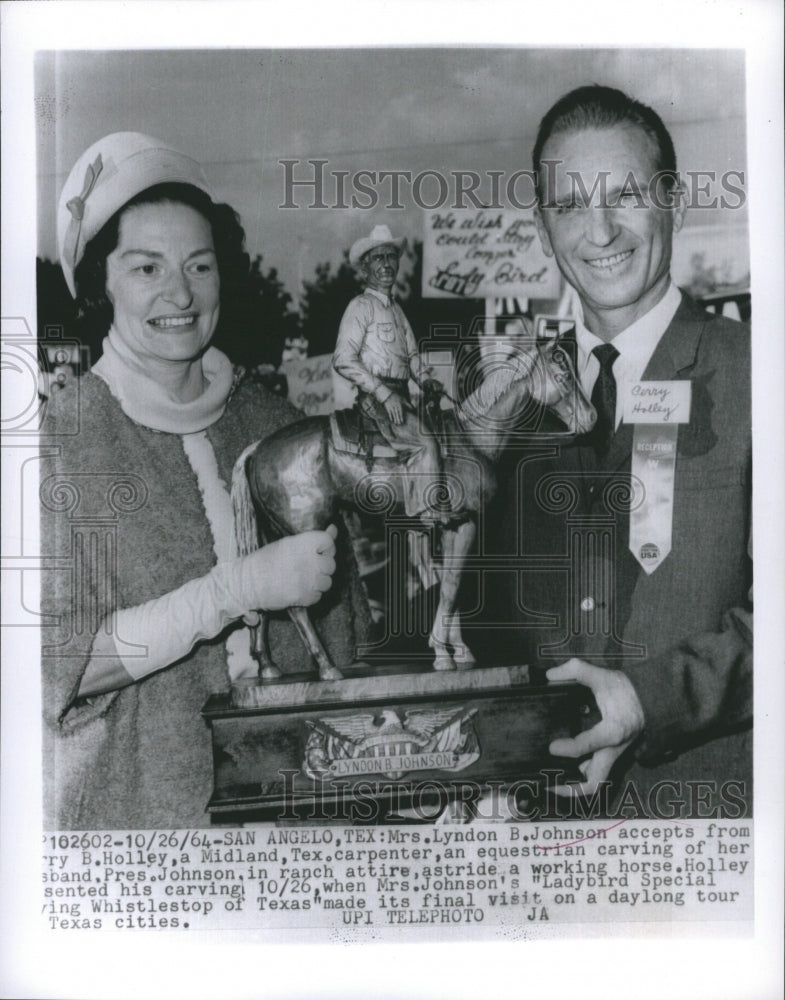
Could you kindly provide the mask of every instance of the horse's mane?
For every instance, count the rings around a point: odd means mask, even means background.
[[[458,421],[474,420],[488,413],[492,407],[518,383],[530,377],[533,366],[530,356],[517,352],[497,364],[484,374],[481,384],[461,404],[456,413]]]

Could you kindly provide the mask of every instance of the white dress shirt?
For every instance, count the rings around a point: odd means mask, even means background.
[[[624,392],[641,378],[661,338],[670,324],[681,302],[681,293],[672,281],[664,296],[651,310],[617,335],[611,342],[620,354],[612,367],[617,386],[616,427],[621,423]],[[584,391],[590,399],[599,371],[599,362],[592,351],[604,342],[584,326],[582,313],[576,318],[576,331],[578,375]]]

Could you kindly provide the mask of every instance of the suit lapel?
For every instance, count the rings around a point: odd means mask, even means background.
[[[682,293],[682,301],[672,321],[660,340],[642,377],[647,380],[668,380],[676,377],[684,370],[694,365],[698,348],[705,323],[704,314],[694,302]]]
[[[682,293],[682,300],[671,322],[659,342],[643,374],[644,380],[669,380],[677,378],[685,371],[693,366],[705,323],[704,313],[689,297]],[[634,425],[622,423],[613,438],[607,454],[599,465],[593,448],[576,443],[575,447],[564,448],[560,462],[563,469],[570,467],[582,473],[584,496],[588,500],[588,490],[592,484],[592,472],[614,472],[629,463],[633,444]],[[565,335],[565,340],[574,342],[574,332]]]
[[[682,301],[671,322],[659,342],[643,374],[643,380],[658,381],[675,379],[694,364],[705,321],[701,311],[690,298],[682,294]],[[633,425],[622,423],[614,436],[607,454],[600,467],[608,471],[616,470],[630,459],[633,442]]]
[[[666,380],[689,377],[689,373],[694,365],[705,321],[701,312],[684,294],[675,315],[659,342],[643,374],[644,380]],[[618,645],[620,636],[624,635],[636,598],[638,581],[649,579],[629,549],[629,513],[616,512],[614,516],[615,526],[615,552],[612,565],[608,570],[613,576],[614,595],[613,606],[614,636],[605,640],[604,655],[618,657],[627,647]],[[582,470],[585,510],[592,510],[610,481],[628,482],[635,425],[622,423],[613,438],[607,456],[598,464],[593,448],[585,446],[575,447],[572,459]],[[611,514],[605,505],[598,509]]]

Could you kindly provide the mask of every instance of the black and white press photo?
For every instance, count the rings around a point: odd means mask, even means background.
[[[361,944],[521,948],[608,946],[619,935],[677,948],[698,934],[711,949],[771,935],[781,737],[773,736],[781,626],[781,343],[771,263],[781,257],[782,213],[762,212],[780,106],[762,114],[761,81],[777,77],[773,53],[725,28],[667,39],[530,35],[502,3],[516,33],[466,39],[423,30],[423,42],[353,38],[333,24],[316,40],[279,29],[230,44],[199,34],[218,6],[131,5],[163,24],[159,41],[55,41],[50,30],[18,44],[28,101],[9,120],[21,126],[24,172],[4,144],[3,366],[4,632],[19,650],[2,686],[15,746],[21,721],[34,748],[5,786],[15,802],[24,784],[39,874],[25,890],[34,939],[109,949],[251,943],[339,948]],[[166,13],[193,16],[193,43],[173,38]],[[711,975],[688,995],[720,996],[723,980]],[[666,962],[654,978],[680,996]]]

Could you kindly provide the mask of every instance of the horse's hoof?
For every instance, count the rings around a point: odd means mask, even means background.
[[[331,680],[342,680],[344,676],[340,670],[333,666],[321,668],[319,672],[320,680],[328,681]]]
[[[453,660],[449,655],[443,654],[435,657],[433,665],[433,669],[439,671],[452,671],[456,669],[456,665]]]
[[[277,667],[270,665],[262,668],[260,672],[260,679],[264,682],[276,681],[282,677],[282,673]]]
[[[458,670],[467,670],[476,667],[477,661],[467,645],[456,645],[453,655],[453,659]]]

